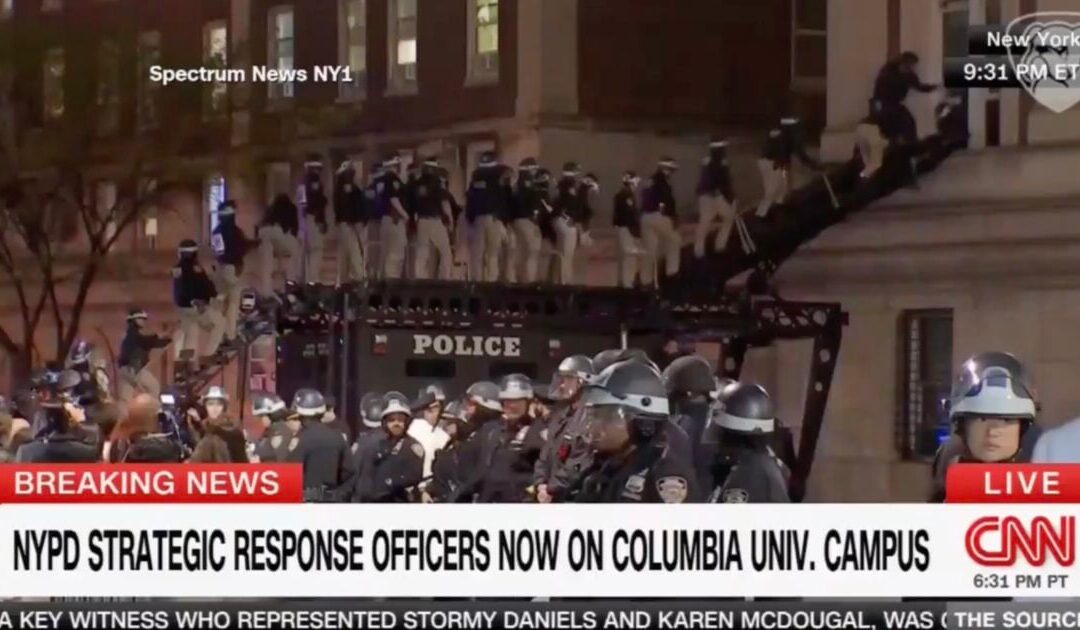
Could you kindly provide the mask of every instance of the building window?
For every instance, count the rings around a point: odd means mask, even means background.
[[[367,69],[366,60],[367,22],[366,18],[367,6],[366,0],[341,0],[339,4],[339,63],[349,68],[352,81],[340,83],[339,96],[347,100],[361,98],[366,92]]]
[[[42,0],[41,8],[42,12],[57,12],[62,11],[63,7],[63,0]]]
[[[204,187],[204,213],[210,217],[208,236],[212,236],[213,232],[217,227],[219,222],[218,211],[218,207],[226,198],[226,189],[224,177],[216,173],[211,175],[205,180]],[[211,242],[213,246],[212,238]]]
[[[140,33],[138,42],[137,113],[138,127],[143,130],[156,128],[159,123],[159,105],[160,83],[150,80],[150,69],[161,62],[161,34],[157,31]]]
[[[499,74],[499,0],[467,0],[469,7],[469,55],[468,64],[470,81],[478,82],[497,81]]]
[[[950,434],[946,403],[951,389],[953,331],[953,314],[951,309],[904,311],[901,320],[902,347],[900,373],[901,377],[900,390],[902,395],[897,435],[898,447],[904,459],[927,460],[933,457],[939,445]]]
[[[791,53],[792,87],[797,90],[818,92],[824,91],[827,72],[827,0],[792,0],[792,39]]]
[[[391,90],[407,91],[416,89],[418,53],[417,27],[418,21],[417,0],[390,0],[389,29],[389,54],[390,66],[389,73]]]
[[[111,40],[105,40],[100,45],[98,57],[96,100],[98,120],[98,132],[102,135],[110,135],[117,131],[119,124],[120,98],[119,88],[120,74],[120,50],[118,44]]]
[[[268,15],[268,58],[270,67],[286,73],[292,72],[294,65],[294,15],[292,6],[281,6],[271,9]],[[286,81],[269,81],[268,86],[268,95],[270,99],[292,98],[294,94],[294,84],[292,80]]]
[[[228,31],[225,21],[217,21],[205,25],[203,33],[203,56],[205,66],[212,69],[223,70],[228,68]],[[207,117],[220,117],[226,113],[228,105],[228,86],[226,81],[211,81],[205,85],[204,98],[204,112]]]
[[[64,88],[65,76],[65,56],[63,48],[51,48],[45,52],[43,67],[43,110],[45,121],[57,120],[63,117],[65,109],[65,92]]]

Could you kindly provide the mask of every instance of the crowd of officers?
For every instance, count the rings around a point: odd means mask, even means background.
[[[306,500],[313,502],[661,502],[788,502],[788,468],[782,460],[784,448],[768,394],[760,386],[717,380],[708,361],[697,355],[680,356],[661,372],[642,350],[610,350],[593,357],[578,355],[563,359],[549,384],[536,384],[523,374],[510,374],[498,382],[476,382],[454,400],[436,383],[425,387],[414,399],[397,392],[365,394],[357,419],[337,416],[333,401],[312,388],[297,391],[290,405],[274,394],[256,393],[252,410],[263,426],[256,439],[230,413],[228,395],[213,386],[195,404],[138,394],[125,406],[106,404],[103,411],[83,375],[71,368],[46,371],[36,389],[36,407],[24,421],[18,407],[5,411],[7,427],[0,427],[4,457],[17,462],[297,462],[303,465]]]

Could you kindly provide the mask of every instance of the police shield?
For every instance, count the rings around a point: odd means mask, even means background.
[[[1062,113],[1080,102],[1080,12],[1040,12],[1021,16],[1009,23],[1006,33],[1019,39],[1024,50],[1019,52],[1010,47],[1008,51],[1009,62],[1017,78],[1026,91],[1037,101],[1057,113]]]

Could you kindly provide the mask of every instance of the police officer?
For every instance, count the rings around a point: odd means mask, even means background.
[[[574,284],[574,261],[581,235],[586,232],[591,218],[591,211],[586,194],[589,187],[583,181],[580,164],[568,161],[563,167],[563,171],[558,183],[554,203],[554,218],[553,222],[556,238],[556,255],[558,262],[558,273],[555,282],[564,285]]]
[[[557,254],[557,243],[558,239],[554,223],[556,214],[552,204],[552,187],[553,179],[550,171],[545,168],[539,168],[536,173],[532,182],[536,197],[537,222],[541,236],[540,264],[537,279],[541,282],[549,282],[558,275]]]
[[[788,471],[771,447],[777,425],[772,403],[765,389],[757,385],[735,383],[725,388],[716,404],[711,408],[711,423],[705,435],[705,441],[715,446],[715,455],[711,468],[712,476],[708,503],[790,503],[788,491]]]
[[[225,331],[226,322],[220,312],[213,307],[212,303],[218,294],[215,286],[197,260],[198,247],[194,240],[186,239],[180,243],[178,264],[173,269],[173,293],[174,303],[177,308],[180,322],[180,333],[176,345],[177,359],[184,350],[193,350],[204,365],[214,363]],[[199,341],[199,329],[209,332],[206,344],[200,350]]]
[[[472,174],[466,197],[465,215],[472,232],[470,244],[472,279],[485,282],[496,282],[499,277],[499,258],[505,238],[505,226],[501,223],[507,216],[508,204],[512,196],[506,170],[492,151],[485,151],[480,157],[477,167]]]
[[[433,249],[437,254],[437,268],[436,277],[441,280],[450,280],[454,263],[450,239],[450,235],[453,229],[454,218],[448,192],[444,189],[440,175],[440,164],[434,156],[424,159],[422,170],[414,187],[414,209],[416,224],[416,251],[414,277],[418,279],[427,279],[431,277],[431,268],[430,257]]]
[[[659,373],[641,361],[621,361],[609,367],[592,381],[586,389],[583,401],[586,411],[589,442],[596,452],[596,458],[583,478],[576,502],[686,503],[696,494],[696,479],[690,462],[682,457],[676,457],[669,445],[668,433],[669,411],[664,385]]]
[[[626,288],[633,288],[637,281],[639,269],[639,261],[642,254],[641,241],[641,213],[637,198],[637,189],[641,180],[634,171],[626,171],[622,177],[622,186],[614,197],[613,224],[616,230],[618,253],[618,272],[619,286]]]
[[[882,124],[882,132],[893,142],[903,145],[912,145],[918,141],[916,122],[903,102],[911,89],[926,93],[936,90],[936,85],[923,83],[916,72],[920,57],[911,51],[905,51],[884,65],[876,77],[871,107],[877,111]]]
[[[412,414],[418,414],[409,425],[407,434],[423,446],[425,455],[423,475],[426,479],[432,474],[431,467],[436,453],[445,446],[450,437],[439,427],[443,408],[446,403],[446,394],[440,386],[433,384],[421,389],[416,399],[412,405]]]
[[[289,443],[299,429],[299,419],[290,419],[290,414],[287,406],[281,398],[275,394],[262,392],[253,394],[252,414],[263,427],[263,434],[255,445],[253,462],[283,462],[287,460]]]
[[[297,281],[300,277],[303,260],[302,249],[298,238],[299,230],[298,210],[286,193],[281,193],[276,195],[267,210],[257,232],[259,241],[259,293],[264,296],[274,296],[273,275],[276,261],[281,258],[286,258],[285,277],[287,281]]]
[[[99,452],[97,444],[82,423],[85,418],[74,392],[80,381],[79,375],[71,370],[45,372],[39,384],[40,399],[35,439],[22,445],[15,454],[15,463],[91,463],[97,461]]]
[[[643,197],[642,238],[645,252],[642,262],[641,274],[643,285],[652,287],[657,284],[657,271],[660,257],[665,261],[665,273],[669,278],[679,272],[681,239],[678,230],[677,207],[671,180],[678,167],[677,161],[669,157],[662,157],[658,162],[657,168]]]
[[[435,453],[431,469],[431,478],[424,486],[421,499],[424,503],[445,502],[452,497],[457,496],[457,491],[466,480],[464,476],[467,472],[461,459],[462,446],[471,434],[472,428],[467,418],[462,401],[450,401],[442,413],[438,427],[448,436],[448,441],[444,447]]]
[[[503,377],[500,384],[499,399],[503,410],[501,423],[492,423],[484,428],[489,432],[484,441],[486,449],[482,456],[480,480],[477,492],[479,501],[487,503],[504,503],[523,502],[531,499],[532,478],[535,465],[547,438],[546,422],[534,418],[529,414],[530,404],[534,396],[531,380],[523,374],[513,374]]]
[[[343,418],[336,413],[336,401],[332,394],[324,397],[326,402],[327,410],[322,419],[322,422],[337,432],[340,433],[347,443],[352,442],[351,429]]]
[[[322,162],[313,155],[304,164],[305,171],[303,181],[297,190],[297,200],[304,217],[304,282],[314,283],[321,282],[323,257],[325,236],[328,230],[326,212],[329,201],[325,193],[322,177]]]
[[[367,227],[368,212],[366,195],[357,184],[357,176],[353,162],[346,159],[340,166],[336,174],[334,196],[334,209],[337,228],[338,256],[338,278],[357,281],[366,279],[366,266],[365,257],[368,250]]]
[[[581,400],[585,385],[595,374],[593,362],[585,355],[574,355],[561,360],[552,379],[548,395],[555,403],[548,420],[548,438],[534,468],[533,480],[538,502],[545,503],[567,500],[567,493],[591,462],[591,452],[585,432],[584,411]]]
[[[410,217],[405,205],[405,189],[399,175],[400,159],[396,154],[383,161],[381,174],[375,179],[375,190],[380,220],[380,272],[384,279],[399,279],[403,276],[408,240],[408,225]]]
[[[382,420],[383,434],[378,441],[371,444],[365,453],[357,454],[361,465],[353,498],[353,502],[380,503],[400,503],[409,501],[408,491],[418,485],[423,479],[424,450],[420,443],[408,435],[406,431],[411,415],[408,399],[400,393],[390,392],[383,397]]]
[[[475,491],[484,471],[482,458],[487,448],[487,442],[497,428],[502,416],[502,406],[498,398],[500,389],[494,382],[480,381],[469,386],[463,398],[463,414],[470,430],[460,445],[457,460],[460,479],[464,480],[451,496],[446,498],[446,502],[472,502],[475,497]]]
[[[782,203],[790,190],[790,171],[794,158],[798,158],[807,167],[819,171],[822,164],[807,154],[798,118],[786,117],[780,120],[780,127],[770,130],[762,156],[758,161],[759,171],[762,177],[764,193],[757,209],[757,216],[765,217],[773,205]]]
[[[720,225],[714,248],[719,252],[726,248],[735,219],[735,199],[729,167],[727,152],[728,143],[724,140],[713,140],[709,145],[709,155],[705,158],[701,171],[697,188],[699,212],[699,220],[696,227],[694,251],[696,257],[703,258],[705,251],[705,241],[714,219],[719,219]]]
[[[377,441],[381,435],[381,417],[383,393],[371,391],[366,393],[362,396],[359,404],[360,410],[360,422],[356,429],[356,437],[351,448],[354,455],[363,451],[367,443]],[[359,470],[358,464],[354,469]]]
[[[149,315],[141,308],[132,308],[127,315],[127,329],[121,342],[120,353],[117,363],[119,368],[118,399],[126,403],[131,400],[135,393],[146,393],[157,399],[160,394],[160,383],[149,368],[150,351],[166,347],[172,342],[171,338],[144,333],[143,329]]]
[[[223,299],[222,311],[225,319],[224,344],[232,348],[238,345],[237,328],[241,297],[243,290],[240,280],[246,255],[258,245],[257,241],[249,239],[235,221],[236,203],[231,200],[226,200],[218,207],[218,218],[219,222],[212,235],[211,242],[217,265],[214,278],[219,299]]]
[[[355,472],[348,444],[341,434],[321,422],[322,417],[326,410],[325,398],[315,389],[304,388],[297,391],[293,399],[293,412],[300,420],[299,431],[289,442],[287,461],[303,463],[304,490],[305,502],[337,502],[346,499],[355,480]]]
[[[529,157],[521,161],[518,168],[518,177],[515,187],[513,203],[511,207],[509,220],[510,228],[515,238],[516,245],[508,254],[508,276],[511,281],[519,281],[529,284],[536,282],[542,245],[541,233],[539,223],[540,216],[545,211],[546,193],[534,185],[539,166],[535,158]]]
[[[693,458],[701,480],[708,471],[708,462],[712,460],[713,453],[703,445],[703,435],[710,420],[710,407],[716,384],[714,379],[712,366],[700,355],[689,355],[677,358],[664,369],[662,375],[669,403],[672,409],[672,418],[688,437],[688,444],[693,450]]]

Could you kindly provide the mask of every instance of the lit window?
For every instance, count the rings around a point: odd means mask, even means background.
[[[205,213],[210,216],[209,229],[209,235],[212,235],[219,222],[218,213],[219,206],[226,198],[226,190],[224,177],[219,174],[214,174],[206,179],[204,186],[204,193]],[[213,239],[211,239],[211,244],[215,245]]]
[[[812,91],[824,91],[827,72],[827,0],[792,0],[793,5],[792,14],[793,18],[792,39],[792,85],[797,88]]]
[[[367,33],[366,10],[366,0],[340,0],[340,36],[339,63],[348,67],[352,81],[340,83],[339,96],[344,99],[360,98],[365,93],[367,73],[366,62],[367,51],[366,47]]]
[[[138,44],[138,71],[137,84],[138,88],[137,109],[137,117],[139,129],[148,129],[157,128],[159,121],[159,101],[160,83],[150,80],[150,69],[156,65],[160,65],[161,57],[161,34],[157,31],[148,31],[140,34]]]
[[[950,433],[945,404],[951,391],[953,331],[953,314],[950,309],[905,311],[901,316],[902,348],[900,372],[901,414],[897,428],[897,439],[900,452],[905,459],[927,460],[933,457],[939,445]]]
[[[270,67],[284,72],[288,72],[294,69],[294,15],[291,5],[272,8],[268,15],[268,58]],[[292,98],[294,94],[294,81],[268,81],[268,94],[271,99]]]
[[[96,103],[98,110],[98,130],[100,134],[105,135],[112,134],[118,129],[119,121],[120,95],[119,91],[120,69],[120,50],[118,44],[111,40],[101,42],[98,58],[98,70],[96,94]]]
[[[228,66],[228,31],[224,21],[208,23],[204,28],[204,63],[206,67],[217,70],[225,70]],[[204,94],[204,111],[208,117],[220,116],[226,112],[228,104],[228,86],[226,81],[211,81],[206,86]]]
[[[473,80],[497,80],[499,72],[499,0],[468,0],[470,7],[469,43],[469,77]]]
[[[41,8],[42,12],[57,12],[63,10],[63,0],[42,0]]]
[[[390,78],[391,88],[404,89],[414,88],[417,80],[418,47],[417,32],[417,0],[391,0],[390,27],[391,37],[389,38]]]
[[[64,89],[65,73],[65,56],[63,48],[51,48],[46,52],[43,66],[43,102],[44,116],[46,120],[56,120],[63,117],[65,109],[65,93]]]

